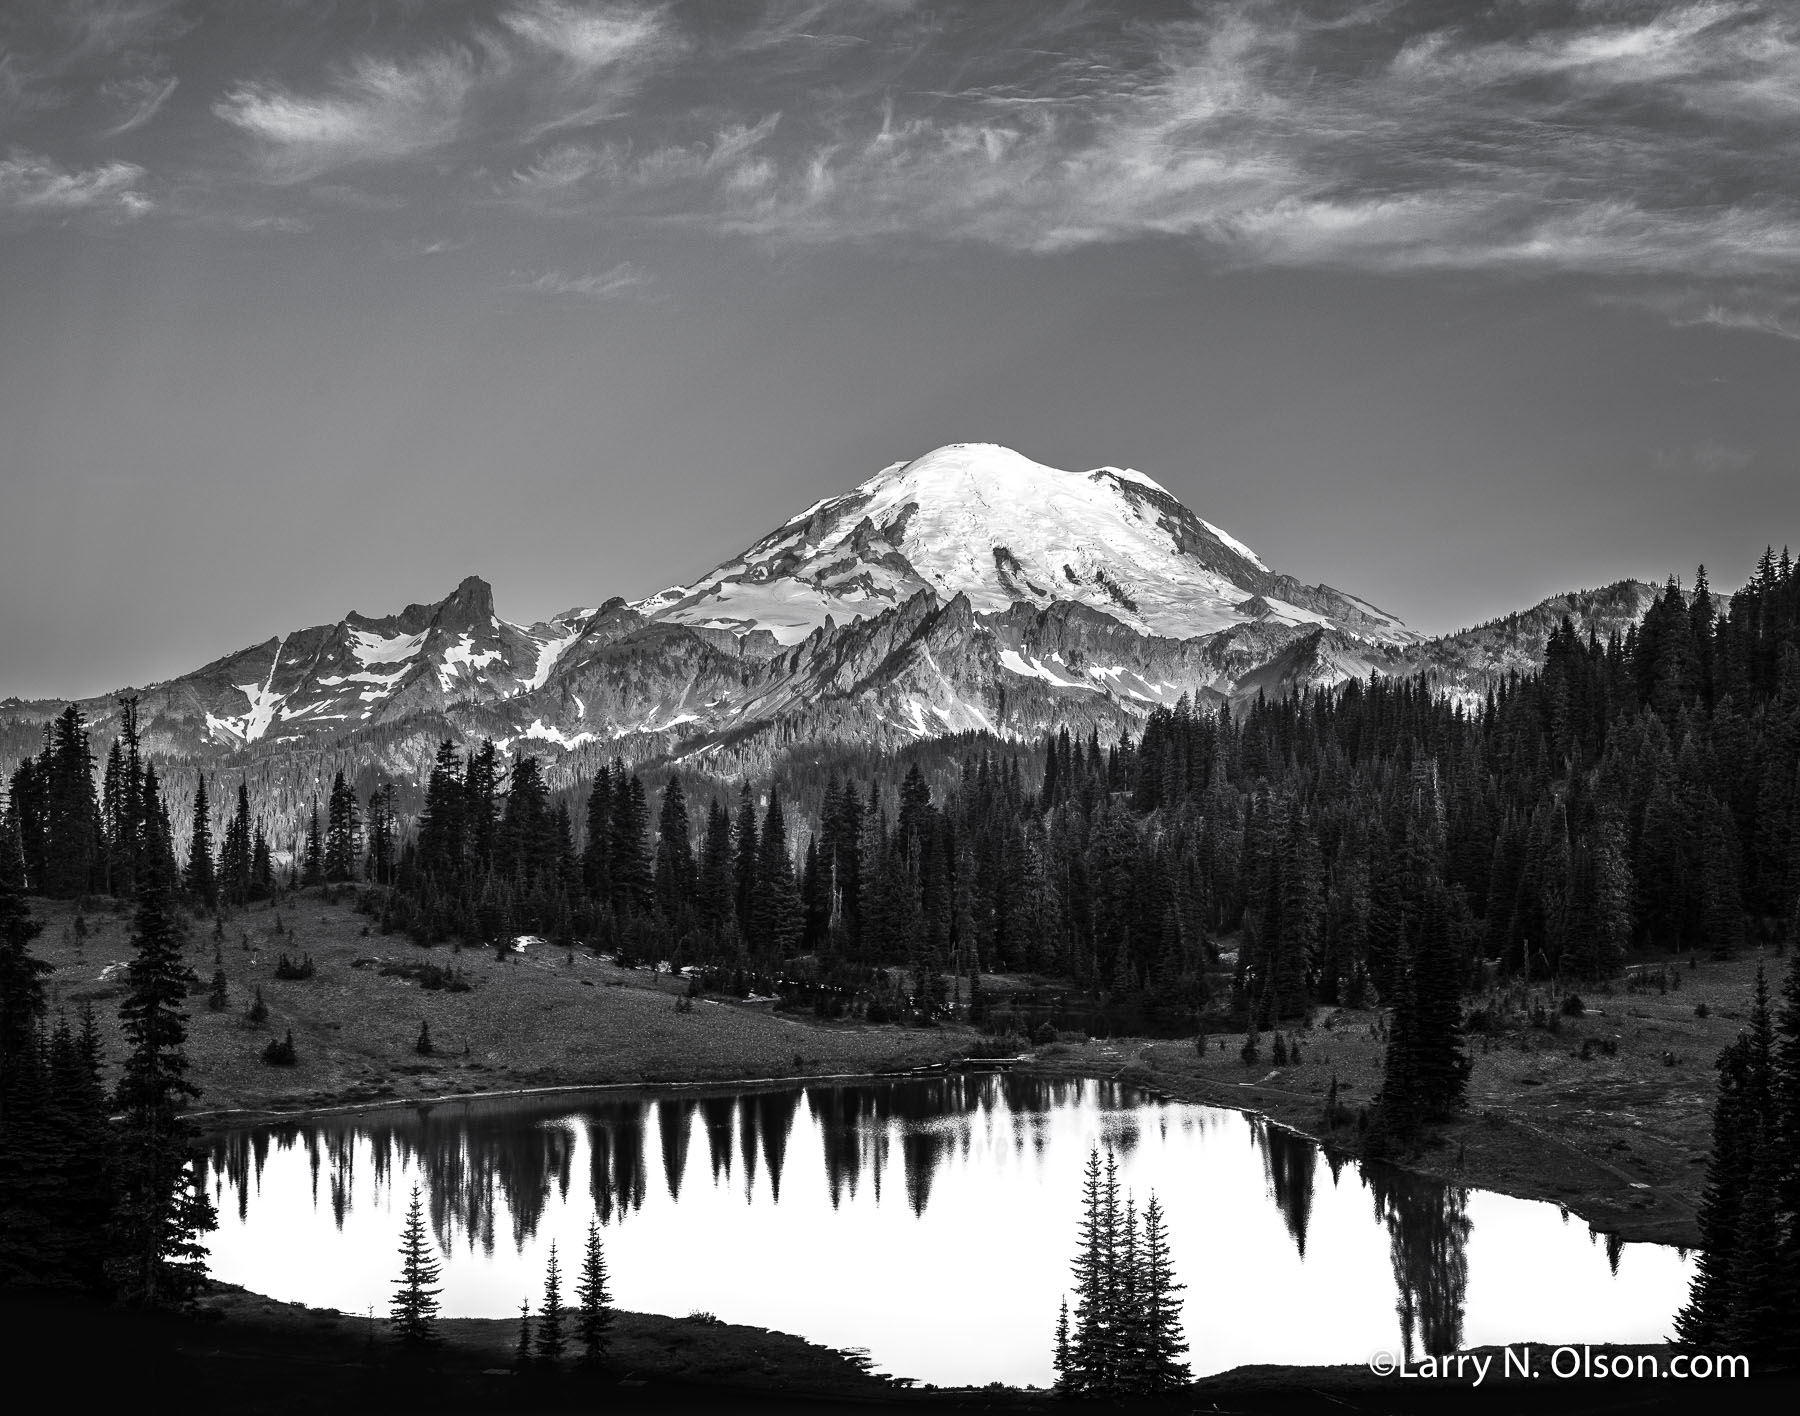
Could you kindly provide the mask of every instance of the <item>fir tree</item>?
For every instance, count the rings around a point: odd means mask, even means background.
[[[418,860],[420,871],[447,881],[460,866],[463,858],[463,799],[460,759],[454,742],[446,739],[440,743],[428,781],[424,805],[418,821]]]
[[[0,1283],[41,1281],[45,1264],[44,1235],[54,1203],[56,1138],[48,1124],[49,1090],[40,1055],[39,1030],[46,1006],[45,975],[53,971],[49,964],[34,957],[29,947],[43,926],[29,916],[20,889],[21,862],[10,825],[0,831]]]
[[[267,900],[274,894],[276,884],[271,849],[260,821],[255,826],[252,841],[248,898],[252,900]]]
[[[798,890],[788,851],[785,824],[778,792],[771,788],[769,804],[758,840],[757,874],[750,912],[750,943],[753,950],[779,959],[790,955],[799,944],[803,924]]]
[[[235,812],[228,824],[221,849],[218,873],[220,891],[229,903],[240,906],[249,900],[252,869],[252,841],[247,784],[240,778]]]
[[[1055,1375],[1054,1390],[1059,1394],[1066,1394],[1070,1391],[1069,1378],[1071,1356],[1069,1312],[1066,1294],[1061,1300],[1056,1327],[1052,1366]]]
[[[434,1345],[442,1340],[437,1326],[440,1265],[431,1252],[431,1243],[426,1227],[419,1188],[416,1184],[412,1190],[400,1247],[403,1268],[389,1309],[393,1335],[399,1343],[416,1347]]]
[[[696,870],[690,837],[690,827],[684,794],[679,777],[671,777],[664,791],[660,810],[654,868],[654,891],[659,911],[664,921],[674,926],[680,921],[693,900],[696,884]]]
[[[702,924],[719,936],[735,935],[736,906],[732,860],[730,815],[716,798],[710,805],[698,870],[697,903]]]
[[[199,1237],[217,1226],[211,1203],[197,1184],[192,1162],[198,1151],[197,1139],[180,1112],[200,1092],[187,1077],[185,998],[197,980],[183,959],[180,929],[173,908],[173,871],[155,809],[150,810],[127,994],[119,1010],[127,1050],[116,1102],[123,1115],[118,1144],[118,1200],[113,1219],[114,1281],[128,1301],[151,1306],[184,1306],[192,1301],[205,1277],[205,1252]]]
[[[1069,1390],[1079,1393],[1109,1389],[1113,1379],[1111,1327],[1116,1260],[1117,1208],[1116,1182],[1102,1165],[1098,1147],[1093,1147],[1086,1165],[1083,1184],[1083,1215],[1078,1231],[1078,1252],[1072,1266],[1076,1300],[1064,1379]]]
[[[323,861],[324,878],[328,884],[353,879],[359,851],[361,821],[355,789],[346,782],[342,771],[337,771],[327,802],[327,822]]]
[[[218,902],[217,884],[214,866],[209,804],[204,771],[197,773],[190,840],[189,856],[184,882],[187,895],[200,908],[208,912],[216,910]]]
[[[51,965],[33,956],[30,945],[44,926],[32,918],[23,900],[20,861],[16,840],[8,830],[0,830],[0,1086],[33,1045],[36,1029],[46,1010],[45,976],[54,971]]]
[[[1187,1351],[1180,1315],[1179,1293],[1186,1287],[1174,1279],[1163,1212],[1153,1192],[1143,1213],[1142,1274],[1137,1288],[1142,1330],[1142,1368],[1146,1388],[1154,1393],[1185,1384],[1191,1377],[1180,1356]]]
[[[41,891],[53,897],[74,898],[94,888],[98,849],[102,840],[99,807],[93,784],[93,760],[85,719],[79,707],[71,704],[54,720],[43,760],[45,786],[43,798],[44,862]]]
[[[535,1348],[538,1361],[549,1368],[559,1364],[563,1352],[565,1341],[560,1283],[561,1278],[556,1246],[552,1240],[545,1278],[545,1294],[536,1335]]]
[[[607,1270],[598,1223],[590,1219],[576,1294],[579,1306],[576,1335],[582,1350],[581,1361],[586,1367],[593,1368],[603,1365],[608,1356],[613,1313]]]
[[[318,808],[315,800],[311,810],[303,854],[303,862],[300,882],[303,888],[322,885],[326,878],[322,840],[320,829]]]

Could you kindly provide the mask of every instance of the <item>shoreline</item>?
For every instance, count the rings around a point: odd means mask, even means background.
[[[387,975],[373,964],[444,956],[373,931],[344,901],[307,894],[242,912],[212,949],[227,973],[231,1003],[221,1012],[190,1004],[187,1046],[201,1101],[187,1116],[208,1131],[448,1103],[637,1092],[646,1095],[904,1078],[999,1065],[968,1053],[993,1049],[995,1040],[962,1023],[923,1029],[834,1020],[711,996],[688,1002],[675,980],[570,951],[496,957],[484,951],[450,951],[471,991],[430,991],[402,970]],[[1550,988],[1514,983],[1466,1000],[1484,1026],[1464,1039],[1472,1066],[1465,1114],[1399,1167],[1436,1180],[1557,1205],[1604,1233],[1629,1241],[1697,1246],[1696,1212],[1710,1148],[1715,1058],[1741,1027],[1760,952],[1729,961],[1684,960],[1663,988],[1629,977],[1591,991],[1576,1014]],[[1128,1082],[1156,1095],[1255,1114],[1335,1153],[1361,1156],[1357,1117],[1372,1106],[1381,1084],[1387,1034],[1379,1010],[1322,1007],[1251,1049],[1241,1032],[1166,1039],[1096,1038],[1069,1032],[1009,1044],[1012,1066],[1043,1076]],[[128,956],[129,921],[118,912],[96,913],[77,931],[73,905],[34,900],[54,1007],[70,1009],[117,995],[106,970]],[[317,976],[298,983],[270,977],[276,955],[298,948],[317,960]],[[291,1069],[259,1065],[264,1043],[292,1031],[299,1056]],[[125,1049],[112,1008],[98,1009],[103,1054],[116,1059]],[[1349,1125],[1324,1125],[1323,1102],[1334,1086]],[[242,1010],[260,993],[268,1019],[252,1025]],[[982,984],[996,998],[1021,981],[996,975]],[[413,1044],[427,1022],[436,1050],[420,1055]]]
[[[1401,1160],[1369,1161],[1355,1145],[1321,1134],[1282,1112],[1280,1091],[1256,1082],[1233,1083],[1160,1075],[1129,1063],[1110,1070],[1087,1064],[1059,1065],[1058,1059],[1028,1054],[1009,1059],[959,1059],[904,1068],[757,1077],[543,1084],[474,1091],[350,1100],[283,1109],[278,1106],[227,1108],[184,1115],[206,1135],[243,1128],[449,1104],[554,1096],[635,1094],[647,1097],[695,1091],[732,1092],[808,1085],[890,1082],[968,1072],[1008,1072],[1054,1080],[1088,1080],[1130,1085],[1153,1099],[1212,1107],[1253,1115],[1326,1151],[1364,1163],[1379,1163],[1427,1179],[1554,1206],[1587,1222],[1594,1231],[1628,1242],[1696,1248],[1697,1235],[1669,1231],[1681,1221],[1662,1214],[1644,1219],[1609,1211],[1608,1198],[1552,1193],[1553,1182],[1533,1184],[1429,1162],[1449,1146],[1445,1138],[1436,1147]],[[1538,1142],[1577,1153],[1585,1163],[1604,1165],[1557,1137],[1537,1132]],[[1634,1184],[1614,1167],[1607,1167],[1627,1185]],[[1310,1099],[1286,1092],[1296,1101],[1310,1104]],[[1515,1120],[1507,1125],[1537,1130]]]

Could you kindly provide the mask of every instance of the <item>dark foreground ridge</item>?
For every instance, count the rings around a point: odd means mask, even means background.
[[[1139,1399],[1123,1405],[999,1387],[960,1390],[918,1389],[868,1373],[854,1356],[809,1344],[796,1336],[695,1318],[620,1313],[615,1369],[598,1379],[574,1372],[520,1378],[508,1365],[515,1324],[508,1320],[447,1320],[444,1346],[423,1357],[387,1341],[384,1322],[278,1302],[225,1285],[215,1285],[195,1316],[105,1307],[62,1295],[0,1290],[0,1312],[17,1380],[53,1381],[61,1404],[88,1411],[114,1400],[141,1408],[147,1395],[185,1410],[245,1413],[533,1411],[827,1413],[883,1410],[1020,1412],[1107,1411],[1259,1413],[1515,1413],[1528,1408],[1537,1416],[1594,1416],[1614,1412],[1686,1413],[1715,1398],[1737,1411],[1792,1410],[1800,1382],[1787,1372],[1711,1381],[1598,1377],[1504,1379],[1501,1350],[1481,1349],[1492,1361],[1487,1379],[1378,1376],[1361,1367],[1246,1367],[1208,1378],[1161,1399]],[[1594,1353],[1652,1355],[1665,1364],[1678,1348],[1593,1348]],[[1551,1348],[1538,1345],[1535,1364],[1545,1368]]]

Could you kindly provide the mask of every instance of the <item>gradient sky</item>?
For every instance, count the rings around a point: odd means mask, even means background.
[[[225,4],[178,0],[7,0],[0,8],[0,696],[81,695],[170,676],[288,629],[440,598],[470,572],[494,583],[499,613],[520,622],[693,578],[818,497],[949,441],[1000,441],[1048,464],[1138,466],[1282,570],[1354,591],[1429,632],[1447,631],[1576,586],[1708,568],[1727,587],[1800,525],[1800,9],[1787,0],[1441,0],[930,4],[901,0],[539,0]]]

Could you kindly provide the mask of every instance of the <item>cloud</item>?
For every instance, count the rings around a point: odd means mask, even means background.
[[[1727,332],[1800,340],[1800,289],[1741,281],[1726,281],[1707,284],[1653,286],[1646,289],[1600,295],[1600,302],[1646,308],[1676,328],[1712,328]]]
[[[118,137],[143,127],[160,111],[179,85],[177,76],[154,77],[146,74],[123,79],[109,80],[102,85],[100,91],[102,98],[123,112],[123,117],[105,132],[107,138]]]
[[[15,149],[0,163],[0,214],[26,218],[57,218],[89,213],[123,221],[149,213],[154,203],[139,187],[146,175],[145,168],[130,162],[115,162],[83,170],[66,170],[50,159]]]
[[[1605,281],[1708,290],[1722,312],[1757,311],[1800,283],[1800,13],[1791,0],[1075,0],[1053,4],[926,6],[911,0],[505,0],[482,10],[414,3],[373,12],[365,25],[313,24],[297,2],[268,22],[284,37],[264,50],[288,66],[216,81],[173,63],[202,46],[168,47],[184,12],[163,0],[85,0],[69,7],[65,46],[120,56],[105,81],[0,56],[0,106],[99,103],[80,130],[175,132],[173,85],[208,83],[211,112],[249,140],[260,179],[286,185],[382,165],[391,200],[493,204],[611,223],[671,224],[788,248],[844,243],[969,244],[1034,255],[1150,239],[1183,241],[1229,266],[1584,274]],[[193,188],[226,193],[242,172],[195,171]],[[233,20],[209,10],[207,35]],[[204,169],[207,144],[183,147]]]
[[[256,139],[266,176],[277,181],[300,181],[340,167],[419,157],[451,143],[461,132],[466,104],[478,80],[478,63],[472,51],[458,47],[424,55],[405,62],[362,55],[338,72],[326,93],[307,96],[271,83],[245,83],[232,89],[212,107],[216,116]]]
[[[516,290],[556,295],[571,295],[598,302],[621,298],[642,290],[654,282],[655,276],[629,261],[622,261],[601,273],[571,274],[553,270],[530,276],[516,273],[509,287]]]
[[[790,244],[894,240],[974,242],[1032,254],[1159,236],[1186,238],[1244,264],[1683,275],[1698,278],[1790,276],[1800,242],[1800,12],[1762,0],[1477,6],[1401,0],[1349,10],[1320,0],[1239,0],[1159,23],[1120,24],[1118,12],[1081,4],[1031,16],[1003,35],[985,13],[951,36],[922,36],[914,18],[835,68],[836,83],[785,96],[783,133],[737,164],[706,160],[706,143],[669,143],[631,159],[615,144],[581,178],[609,184],[614,208]],[[789,22],[755,32],[769,45],[834,6],[780,7]]]
[[[465,240],[458,240],[447,238],[416,238],[403,241],[388,241],[384,244],[388,254],[398,258],[427,258],[451,253],[465,248],[469,243]]]
[[[1651,460],[1659,471],[1680,475],[1696,475],[1710,479],[1730,477],[1747,469],[1756,460],[1753,451],[1719,438],[1708,438],[1692,444],[1651,449]]]
[[[1709,305],[1696,317],[1671,321],[1678,326],[1708,325],[1728,330],[1765,334],[1789,340],[1800,340],[1800,323],[1766,311],[1737,309],[1715,303]]]
[[[539,0],[503,13],[500,23],[529,43],[552,54],[576,72],[590,74],[640,60],[649,54],[666,53],[680,46],[663,10],[620,5],[580,5],[561,0]]]
[[[112,55],[124,50],[136,50],[173,40],[198,23],[184,14],[183,0],[58,0],[54,7],[56,20],[66,34],[67,53],[72,60],[95,55]]]
[[[549,113],[527,128],[526,141],[535,141],[552,131],[590,126],[625,113],[625,101],[649,73],[682,52],[686,43],[671,23],[667,9],[615,4],[577,4],[564,0],[534,0],[503,13],[501,23],[539,57],[548,56],[554,68],[537,97],[537,104]]]

